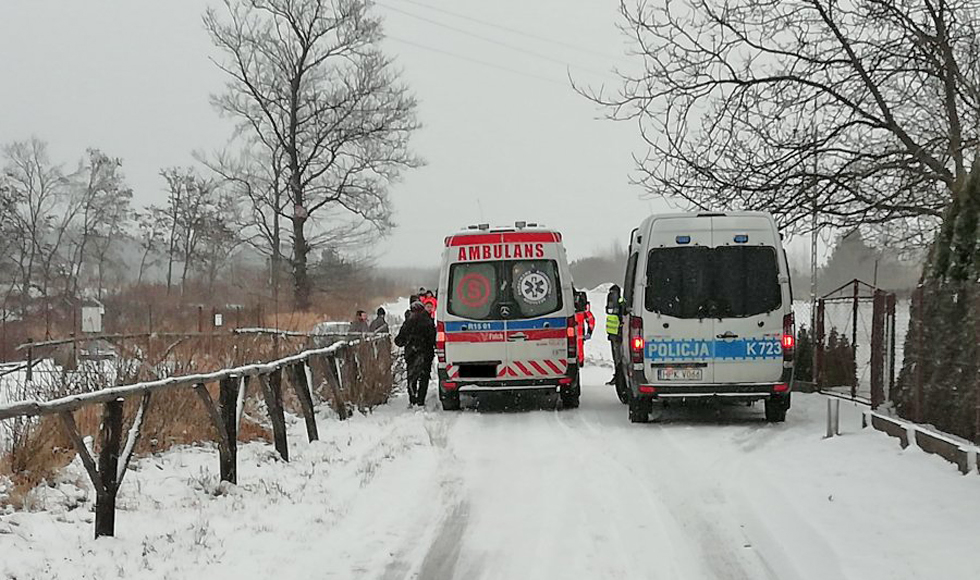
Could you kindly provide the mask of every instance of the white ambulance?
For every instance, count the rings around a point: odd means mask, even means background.
[[[769,213],[755,212],[654,215],[647,219],[632,233],[624,287],[625,317],[623,362],[629,397],[629,417],[632,422],[647,422],[655,401],[713,398],[744,401],[764,400],[767,421],[784,422],[792,388],[795,329],[788,263],[775,222]]]
[[[439,394],[444,410],[459,410],[461,393],[472,395],[500,391],[537,390],[558,391],[564,407],[578,407],[580,391],[578,372],[573,285],[560,232],[532,223],[517,222],[514,227],[492,228],[487,224],[472,226],[446,238],[439,283],[436,321]]]

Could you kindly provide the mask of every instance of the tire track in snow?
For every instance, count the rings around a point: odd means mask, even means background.
[[[750,543],[740,527],[736,528],[726,518],[729,501],[721,486],[710,483],[686,467],[684,453],[665,453],[677,449],[669,439],[671,428],[660,425],[633,425],[626,422],[626,410],[612,394],[588,386],[588,392],[597,394],[596,399],[575,414],[575,425],[589,430],[596,437],[584,437],[584,443],[596,447],[596,440],[606,443],[592,455],[619,464],[623,481],[639,482],[639,491],[653,514],[659,514],[671,524],[669,534],[676,552],[679,547],[696,552],[705,566],[700,570],[689,570],[677,577],[689,577],[693,573],[700,577],[739,580],[755,580],[763,578],[778,578],[761,555],[745,551]],[[578,431],[569,427],[570,420],[559,419],[571,434]]]

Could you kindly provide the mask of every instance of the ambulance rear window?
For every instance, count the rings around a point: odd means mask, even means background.
[[[535,317],[550,313],[559,309],[561,305],[561,297],[558,271],[556,262],[552,260],[528,260],[507,263],[511,269],[512,295],[519,308],[521,314],[525,317]]]
[[[497,301],[499,283],[496,263],[492,262],[457,263],[451,267],[449,288],[451,292],[448,305],[448,310],[451,314],[469,319],[480,320],[489,318],[493,307]]]
[[[450,269],[448,312],[453,315],[473,320],[518,319],[539,317],[559,310],[562,306],[560,277],[557,262],[553,260],[502,260],[453,264]],[[508,313],[505,317],[503,311]]]

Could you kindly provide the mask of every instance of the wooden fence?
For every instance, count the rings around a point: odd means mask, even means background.
[[[275,448],[284,461],[289,460],[282,391],[284,379],[294,390],[303,414],[309,441],[318,440],[313,397],[315,386],[310,381],[318,379],[335,391],[345,388],[343,366],[354,365],[353,381],[362,376],[361,362],[353,352],[358,345],[370,345],[375,355],[372,360],[385,368],[371,369],[381,373],[382,380],[391,381],[390,344],[388,335],[359,335],[343,339],[327,347],[309,350],[271,362],[246,365],[208,373],[180,376],[116,387],[45,401],[20,401],[0,406],[0,421],[20,417],[58,416],[65,432],[73,444],[95,489],[96,497],[95,537],[114,535],[116,497],[141,433],[142,426],[150,407],[152,394],[165,390],[190,389],[200,398],[215,430],[219,456],[220,480],[237,484],[237,449],[238,429],[249,388],[257,384],[264,398],[272,426]],[[104,405],[97,462],[85,444],[75,421],[74,410],[98,404]],[[124,400],[140,396],[140,402],[123,446]],[[206,385],[218,383],[218,401],[213,400]]]

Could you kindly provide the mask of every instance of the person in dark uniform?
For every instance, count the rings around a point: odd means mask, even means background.
[[[421,301],[412,302],[410,314],[400,329],[395,339],[395,344],[403,348],[406,362],[409,396],[411,405],[424,406],[435,352],[436,329],[432,320]]]
[[[621,295],[621,290],[619,286],[614,284],[610,289],[607,295],[606,312],[606,334],[611,346],[614,369],[613,378],[606,384],[615,385],[618,396],[622,402],[626,403],[628,399],[625,389],[625,377],[623,373],[623,357],[622,352],[623,330],[622,319],[625,303]]]

